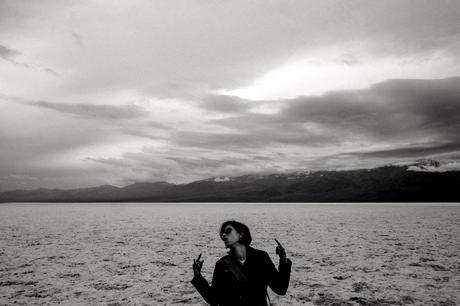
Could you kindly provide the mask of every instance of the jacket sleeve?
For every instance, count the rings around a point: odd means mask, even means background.
[[[218,263],[216,264],[213,275],[212,285],[210,287],[206,280],[201,274],[198,276],[194,276],[191,282],[192,284],[208,304],[213,305],[218,305],[219,297],[219,291],[220,285],[219,287],[220,276],[222,272],[219,268]]]
[[[280,295],[285,295],[287,291],[289,285],[291,269],[292,264],[291,260],[287,259],[287,262],[282,262],[280,259],[279,265],[279,269],[278,271],[267,253],[265,253],[265,258],[267,270],[267,280],[268,284],[272,291]]]

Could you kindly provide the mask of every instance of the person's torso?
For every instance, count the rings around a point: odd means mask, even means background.
[[[221,288],[219,288],[221,298],[220,299],[219,305],[226,306],[232,305],[235,306],[239,306],[254,305],[254,298],[259,305],[267,305],[266,299],[267,291],[266,262],[263,252],[255,249],[248,249],[248,252],[246,260],[243,264],[238,261],[233,259],[233,261],[238,267],[250,283],[250,287],[246,286],[237,280],[237,278],[231,270],[225,263],[224,256],[221,260],[222,278],[219,282]]]

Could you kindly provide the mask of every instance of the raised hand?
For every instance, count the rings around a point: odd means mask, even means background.
[[[204,260],[200,260],[201,256],[201,252],[197,258],[193,260],[193,268],[194,276],[199,276],[201,273],[201,271]]]
[[[274,238],[278,246],[276,248],[276,255],[277,253],[280,258],[280,261],[284,262],[288,261],[287,260],[286,252],[284,248],[276,238]]]

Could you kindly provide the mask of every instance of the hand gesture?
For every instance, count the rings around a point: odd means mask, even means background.
[[[194,276],[199,276],[201,273],[201,271],[204,260],[200,260],[201,256],[201,252],[197,258],[193,260],[193,268]]]
[[[275,240],[278,246],[276,248],[276,254],[278,254],[280,261],[284,262],[288,261],[287,260],[286,252],[284,248],[276,238],[273,240]]]

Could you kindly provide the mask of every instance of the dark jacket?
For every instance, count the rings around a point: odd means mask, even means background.
[[[289,285],[290,274],[292,262],[289,260],[285,263],[280,262],[278,271],[267,253],[263,251],[248,247],[246,255],[246,260],[243,266],[240,262],[236,261],[240,268],[252,285],[252,295],[257,300],[260,305],[266,305],[267,285],[276,293],[280,295],[284,295]],[[227,306],[248,305],[255,304],[249,302],[247,290],[243,290],[238,284],[234,275],[229,269],[225,262],[225,258],[231,255],[227,255],[217,261],[213,275],[211,287],[202,275],[193,278],[192,283],[200,294],[202,295],[206,302],[212,305]]]

